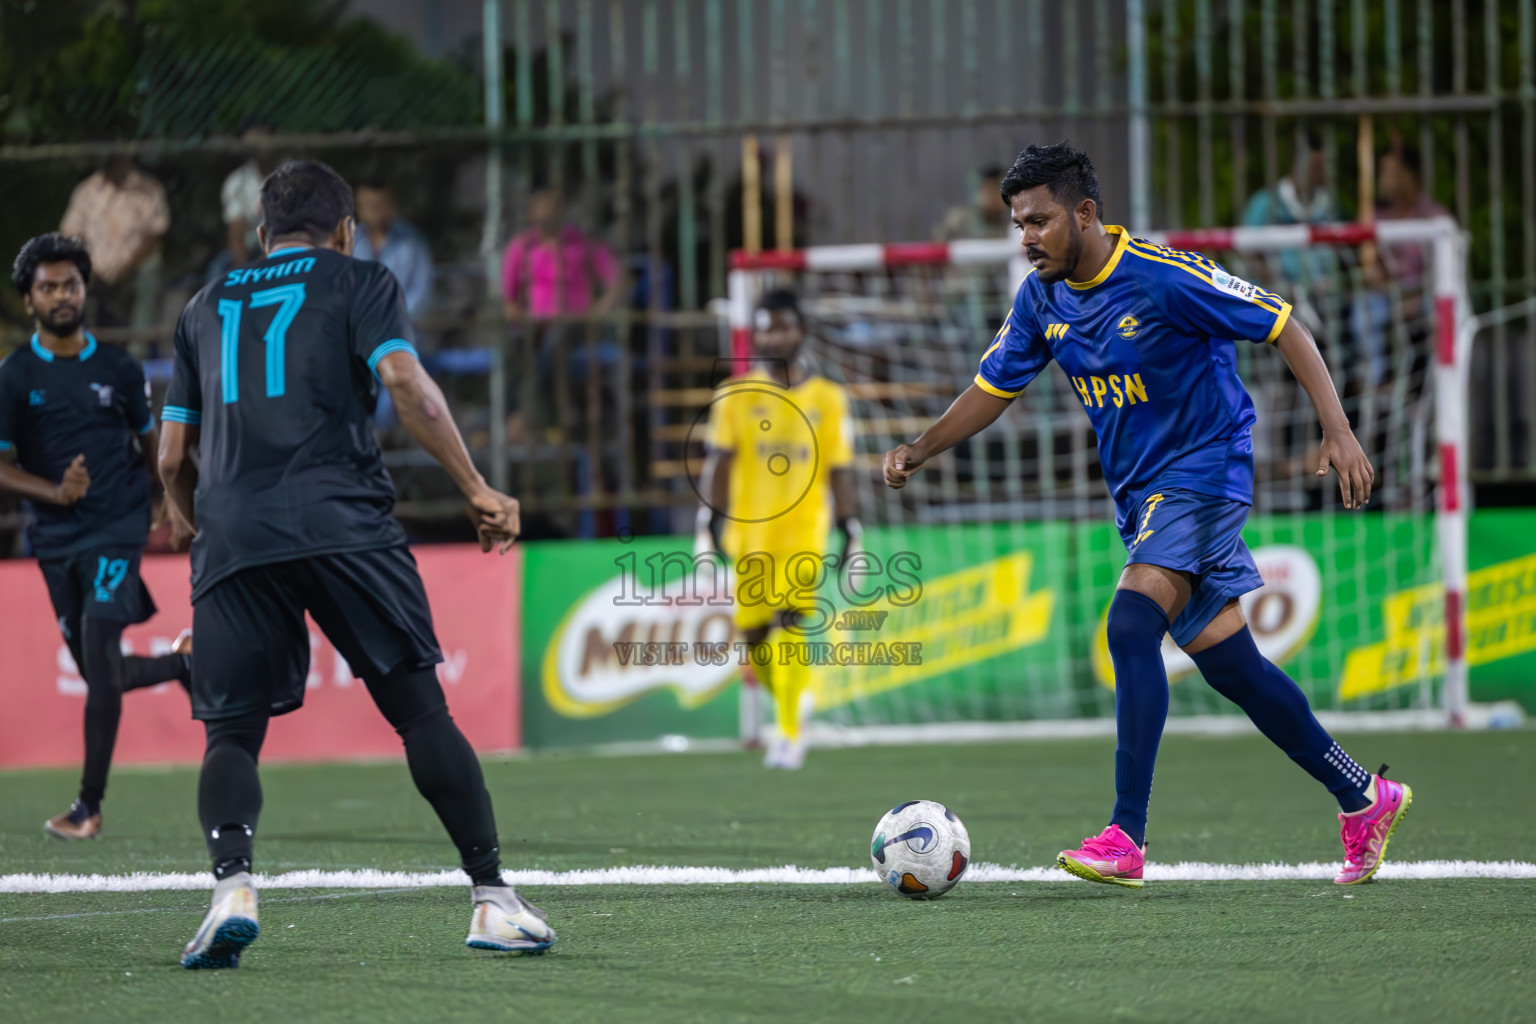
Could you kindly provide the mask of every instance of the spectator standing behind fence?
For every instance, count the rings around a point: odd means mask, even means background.
[[[1425,277],[1433,256],[1427,243],[1411,243],[1380,247],[1378,261],[1363,267],[1366,290],[1352,302],[1352,325],[1361,342],[1366,385],[1376,388],[1388,382],[1394,355],[1388,342],[1395,322],[1406,326],[1409,341],[1416,346],[1424,342],[1431,316]],[[1382,201],[1376,208],[1377,220],[1429,218],[1448,215],[1448,211],[1424,192],[1421,177],[1421,160],[1418,150],[1404,144],[1394,132],[1393,145],[1377,161],[1377,193]]]
[[[969,202],[949,208],[940,222],[934,226],[933,236],[935,241],[945,242],[963,239],[1009,236],[1011,227],[1009,206],[1001,199],[999,188],[1004,170],[994,165],[982,168],[978,173],[978,184]]]
[[[989,164],[976,172],[976,185],[967,202],[950,207],[932,229],[932,240],[945,243],[964,239],[1008,237],[1012,230],[1009,207],[1002,199],[999,188],[1005,169]],[[1001,314],[994,315],[995,302],[988,301],[988,294],[994,289],[1010,292],[1006,267],[993,272],[993,282],[988,285],[974,267],[952,265],[943,269],[937,277],[943,300],[956,310],[969,305],[969,312],[956,312],[962,316],[970,316],[993,332],[1001,323]],[[878,348],[888,343],[882,325],[870,322],[856,322],[845,332],[844,341],[859,347]]]
[[[563,199],[558,189],[546,188],[532,193],[528,209],[529,228],[512,239],[504,254],[502,276],[505,315],[510,321],[530,317],[537,319],[586,313],[601,315],[611,311],[619,298],[620,275],[611,249],[573,225],[564,223]]]
[[[355,195],[357,220],[361,229],[356,234],[354,258],[379,262],[389,269],[400,284],[405,294],[408,311],[413,319],[420,316],[430,300],[433,280],[433,261],[429,245],[423,235],[411,224],[398,216],[398,205],[392,189],[388,184],[376,180],[358,185]]]
[[[255,154],[226,177],[221,190],[221,200],[223,219],[227,227],[227,261],[220,261],[212,277],[231,267],[243,266],[261,255],[255,231],[261,222],[260,189],[262,182],[275,166],[265,150],[255,149],[270,133],[266,126],[251,122],[243,128],[240,136],[243,143],[253,147]]]
[[[95,321],[101,325],[147,327],[157,323],[162,274],[161,241],[170,226],[170,213],[164,186],[154,177],[136,166],[131,156],[117,156],[76,186],[60,226],[61,234],[82,238],[99,282]]]
[[[1383,199],[1376,212],[1377,219],[1420,219],[1449,216],[1449,211],[1425,192],[1422,182],[1422,160],[1418,150],[1399,141],[1378,160],[1378,195]],[[1384,247],[1381,254],[1386,271],[1397,282],[1406,302],[1422,293],[1430,257],[1428,243]]]
[[[1280,178],[1273,187],[1260,190],[1248,200],[1241,222],[1248,226],[1326,223],[1337,219],[1337,205],[1330,185],[1325,153],[1318,138],[1309,134],[1298,141],[1290,173]],[[1286,250],[1279,255],[1279,267],[1288,280],[1304,290],[1298,298],[1303,304],[1309,300],[1304,291],[1330,275],[1333,266],[1329,252],[1320,246],[1308,249]]]
[[[505,317],[512,322],[586,314],[601,316],[613,310],[620,296],[621,280],[618,264],[607,245],[564,221],[563,194],[555,187],[537,189],[529,198],[527,229],[513,238],[504,252],[502,278]],[[564,351],[572,378],[585,379],[589,347],[581,344],[581,334],[561,330],[558,325],[549,325],[529,336],[536,341],[538,396],[560,407],[555,395],[555,351]],[[527,410],[518,409],[519,397],[513,394],[506,435],[514,444],[524,440]],[[593,346],[598,363],[605,366],[618,362],[618,345],[610,338],[601,338]]]

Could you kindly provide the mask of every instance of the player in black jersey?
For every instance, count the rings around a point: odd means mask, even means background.
[[[217,879],[210,912],[182,955],[184,967],[233,967],[259,930],[250,867],[262,798],[256,763],[270,717],[294,710],[302,704],[309,656],[306,610],[365,684],[379,709],[402,736],[412,778],[444,824],[474,885],[471,947],[542,952],[556,939],[540,912],[502,882],[493,810],[476,755],[451,718],[433,667],[441,659],[424,590],[400,526],[390,517],[395,495],[371,424],[380,384],[388,390],[404,426],[450,474],[466,497],[484,550],[508,550],[520,530],[518,502],[490,488],[474,467],[440,391],[418,362],[404,294],[387,267],[353,259],[353,190],[331,168],[304,160],[279,167],[261,186],[263,260],[206,286],[186,307],[176,329],[174,376],[164,409],[160,467],[171,499],[196,530],[192,548],[194,624],[192,707],[208,732],[197,805]]]
[[[37,326],[30,342],[0,363],[0,454],[16,458],[0,457],[0,487],[26,497],[35,509],[30,535],[63,636],[87,687],[84,721],[85,753],[80,793],[70,810],[46,821],[44,829],[62,840],[99,837],[102,804],[121,713],[122,692],[174,680],[187,684],[190,665],[181,653],[148,658],[122,655],[121,634],[126,626],[148,620],[157,610],[138,572],[152,516],[152,493],[159,490],[154,464],[155,434],[144,376],[137,362],[119,347],[100,344],[83,329],[83,309],[92,265],[81,241],[50,232],[27,241],[15,259],[12,278]]]

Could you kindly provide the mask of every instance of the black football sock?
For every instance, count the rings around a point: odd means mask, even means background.
[[[413,669],[399,668],[380,681],[367,683],[377,705],[402,737],[411,776],[421,794],[430,802],[460,854],[463,867],[475,885],[500,885],[499,853],[493,809],[476,753],[451,718],[433,668]]]
[[[175,681],[187,685],[190,681],[190,659],[182,655],[172,653],[154,657],[136,656],[122,656],[122,691],[126,692],[167,682]]]
[[[256,764],[269,720],[266,712],[260,712],[239,718],[206,722],[207,746],[200,774],[198,792],[198,813],[216,877],[220,879],[251,869],[254,835],[262,806],[262,791]]]
[[[460,853],[463,868],[475,885],[500,885],[499,853],[493,809],[477,756],[444,706],[421,722],[401,732],[411,775],[419,791],[432,805]]]
[[[81,623],[80,662],[79,667],[87,686],[84,720],[85,753],[79,798],[94,814],[103,800],[121,715],[121,656],[120,643],[122,628],[120,624],[85,618]]]

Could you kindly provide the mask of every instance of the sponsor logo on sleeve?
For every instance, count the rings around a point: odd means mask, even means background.
[[[1212,284],[1217,289],[1250,301],[1254,300],[1257,290],[1257,286],[1241,278],[1235,276],[1223,270],[1216,270],[1211,277]]]

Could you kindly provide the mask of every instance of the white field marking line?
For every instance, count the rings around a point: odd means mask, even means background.
[[[0,924],[26,922],[34,922],[80,918],[175,912],[190,914],[203,913],[199,906],[189,907],[153,907],[111,911],[86,912],[0,918]],[[367,890],[278,898],[263,898],[262,904],[327,900],[388,893],[396,893],[414,891],[408,888],[393,888],[389,889]]]
[[[633,866],[563,871],[531,870],[503,872],[508,883],[523,886],[791,884],[808,885],[843,885],[875,883],[880,878],[872,869],[847,867],[805,868],[788,865],[774,868],[732,869],[713,867]],[[123,875],[18,874],[0,876],[0,893],[129,892],[164,890],[203,890],[211,888],[212,876],[204,873],[138,873]],[[294,871],[273,875],[256,875],[256,884],[263,889],[405,889],[469,885],[463,871],[395,872],[368,869],[341,871]],[[1151,881],[1271,881],[1332,879],[1337,872],[1336,863],[1268,864],[1220,864],[1182,861],[1175,864],[1148,864],[1144,877]],[[1376,876],[1383,880],[1477,878],[1536,879],[1536,863],[1512,861],[1491,862],[1438,860],[1417,862],[1387,862]],[[974,882],[1068,882],[1076,880],[1055,867],[1024,867],[984,863],[973,863],[965,878]]]

